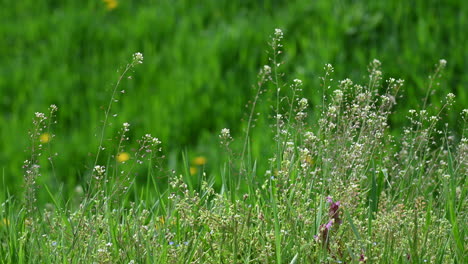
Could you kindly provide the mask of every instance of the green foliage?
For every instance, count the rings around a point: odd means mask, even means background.
[[[104,1],[3,1],[0,13],[0,61],[1,123],[4,128],[0,132],[0,159],[8,187],[16,191],[21,185],[21,165],[27,155],[22,151],[29,148],[26,139],[31,114],[55,103],[60,109],[52,151],[59,155],[55,162],[58,180],[50,182],[58,187],[62,181],[71,188],[83,180],[83,168],[90,167],[94,158],[89,156],[90,149],[95,149],[99,143],[97,136],[107,96],[114,85],[108,80],[116,80],[116,69],[123,66],[129,55],[139,51],[146,55],[146,64],[135,73],[133,80],[127,80],[121,84],[126,93],[114,110],[119,115],[110,123],[118,124],[129,122],[137,135],[150,132],[160,138],[168,151],[169,164],[177,164],[179,151],[186,146],[205,148],[202,144],[212,141],[208,135],[228,125],[236,136],[241,130],[239,121],[244,115],[243,106],[255,93],[250,87],[255,82],[256,72],[266,60],[267,56],[261,48],[273,28],[280,27],[289,35],[285,47],[287,55],[285,72],[301,78],[305,82],[304,92],[314,105],[318,105],[321,99],[318,79],[324,63],[331,63],[336,66],[335,80],[347,78],[360,79],[365,75],[365,65],[374,58],[378,58],[384,63],[388,76],[397,76],[406,80],[405,100],[398,106],[402,111],[411,108],[419,109],[428,86],[427,75],[433,70],[432,63],[444,57],[448,62],[441,89],[436,89],[436,99],[452,90],[457,96],[456,113],[468,102],[466,66],[467,56],[466,41],[468,4],[464,1],[431,1],[419,0],[408,3],[400,1],[274,1],[231,1],[209,0],[202,3],[187,0],[171,1],[118,1],[116,9],[108,10]],[[402,115],[395,115],[391,121],[400,126],[404,119]],[[119,128],[111,128],[105,138],[113,138]],[[256,140],[250,147],[262,151]],[[204,155],[217,156],[209,150]],[[257,126],[261,128],[265,124],[258,121]],[[430,103],[441,105],[437,100]]]
[[[0,209],[0,257],[6,263],[373,263],[464,263],[466,259],[465,235],[468,212],[466,203],[468,164],[468,108],[462,112],[459,133],[439,129],[438,123],[444,123],[454,104],[455,95],[449,93],[441,106],[409,111],[406,117],[410,122],[402,129],[392,128],[389,121],[404,81],[391,78],[384,80],[380,61],[374,59],[369,66],[369,77],[366,85],[356,84],[350,78],[333,85],[334,67],[328,63],[324,68],[325,74],[320,78],[323,91],[316,121],[306,119],[310,112],[309,101],[303,97],[303,82],[299,79],[289,80],[283,74],[283,32],[277,28],[272,36],[270,58],[271,66],[264,66],[258,75],[258,89],[253,103],[249,104],[250,115],[243,133],[245,141],[238,145],[229,128],[223,128],[218,137],[223,153],[215,166],[222,168],[221,177],[204,169],[208,159],[199,156],[190,163],[202,170],[197,176],[190,170],[187,155],[183,155],[184,171],[167,171],[159,162],[163,155],[160,141],[147,133],[137,141],[137,147],[130,157],[124,155],[132,126],[125,122],[112,142],[106,142],[106,131],[113,126],[110,122],[122,80],[144,59],[141,53],[135,53],[130,63],[121,71],[105,112],[94,163],[85,178],[84,189],[79,185],[69,197],[39,180],[43,178],[41,160],[53,135],[52,126],[58,108],[51,106],[49,115],[36,112],[30,134],[31,148],[30,159],[25,162],[25,188],[21,198],[8,194],[3,197]],[[255,134],[256,111],[267,109],[262,113],[273,117],[262,119],[270,133]],[[252,147],[258,136],[270,144],[270,155],[257,155]],[[262,97],[270,98],[271,108],[256,107]],[[447,62],[440,60],[431,83],[445,67]],[[145,170],[147,183],[138,182],[139,172]],[[274,92],[262,93],[265,84],[271,84]],[[38,201],[39,187],[44,187],[46,196]]]

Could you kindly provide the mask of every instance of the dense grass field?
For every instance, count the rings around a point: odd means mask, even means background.
[[[468,57],[464,29],[468,29],[468,5],[461,1],[412,1],[412,8],[397,1],[378,2],[332,1],[263,1],[239,3],[226,1],[140,1],[134,4],[115,0],[84,2],[24,1],[2,1],[0,33],[0,74],[2,136],[0,157],[2,168],[2,186],[0,190],[0,260],[4,263],[467,263],[467,245],[468,103],[466,64]]]
[[[118,75],[117,70],[124,66],[130,54],[142,51],[147,60],[131,79],[121,84],[126,93],[115,107],[118,116],[112,119],[113,123],[129,122],[136,136],[150,131],[162,140],[169,167],[176,168],[182,161],[180,153],[187,150],[187,160],[201,155],[208,158],[207,169],[217,172],[215,145],[215,133],[224,127],[230,127],[234,135],[240,135],[247,111],[244,105],[256,94],[252,86],[256,81],[257,72],[267,59],[265,45],[274,28],[281,27],[288,37],[285,41],[285,72],[304,81],[304,94],[315,107],[320,104],[320,77],[324,63],[331,63],[337,68],[333,82],[347,78],[362,80],[367,74],[367,64],[376,57],[384,64],[386,77],[397,76],[407,82],[401,93],[404,97],[396,107],[398,113],[390,121],[398,126],[406,124],[405,114],[410,108],[420,109],[428,87],[428,78],[440,58],[449,61],[430,103],[440,106],[439,98],[451,91],[457,96],[456,112],[460,112],[468,102],[466,69],[467,52],[468,4],[464,1],[433,1],[419,0],[408,3],[397,1],[293,1],[231,1],[209,0],[198,3],[186,0],[172,1],[85,1],[24,1],[1,1],[0,16],[0,58],[1,124],[0,158],[4,180],[11,191],[16,192],[21,186],[22,164],[27,155],[23,151],[28,149],[27,135],[33,113],[46,110],[48,105],[55,104],[59,107],[53,151],[59,153],[56,161],[57,181],[47,181],[57,189],[63,182],[68,190],[77,186],[85,176],[84,168],[89,170],[94,160],[91,150],[99,144],[97,136],[108,96]],[[449,118],[451,128],[458,125],[455,114]],[[110,128],[108,137],[114,137],[118,130]],[[260,154],[259,146],[253,141],[256,154]]]
[[[462,124],[461,140],[446,127],[440,131],[437,124],[445,122],[443,117],[454,106],[455,94],[447,94],[441,107],[436,109],[437,115],[431,115],[428,108],[408,111],[409,125],[400,130],[398,138],[390,134],[389,118],[404,80],[391,78],[383,80],[380,61],[375,59],[370,63],[368,81],[362,86],[347,78],[335,86],[330,85],[334,70],[331,64],[325,65],[321,86],[331,94],[324,93],[317,123],[308,123],[309,100],[303,97],[303,83],[301,79],[285,80],[282,70],[283,31],[276,29],[271,41],[270,63],[262,67],[258,75],[255,97],[249,105],[250,112],[243,138],[234,139],[229,128],[223,128],[219,133],[219,147],[223,149],[220,177],[201,171],[195,178],[191,171],[165,171],[158,160],[163,157],[160,140],[147,133],[138,140],[139,147],[132,154],[124,153],[132,125],[123,122],[118,136],[113,141],[114,156],[103,165],[99,156],[106,154],[105,140],[121,81],[145,60],[141,53],[135,53],[132,60],[123,70],[112,92],[104,117],[94,164],[84,188],[76,188],[71,199],[45,185],[38,184],[42,171],[41,160],[45,155],[52,168],[55,156],[49,154],[44,133],[50,133],[58,108],[51,104],[49,114],[36,112],[30,134],[32,155],[25,163],[23,200],[9,194],[2,204],[0,230],[2,238],[0,252],[4,263],[428,263],[465,263],[468,258],[466,245],[468,150],[467,127],[468,109],[463,110],[460,117]],[[268,95],[268,83],[272,97],[270,129],[261,135],[251,133],[257,118],[257,106],[260,98]],[[254,157],[250,146],[259,137],[267,137],[273,155]],[[436,82],[446,65],[441,59],[429,83]],[[49,202],[44,205],[38,203],[38,187],[45,188]],[[146,168],[147,184],[138,184],[138,167]],[[243,139],[243,148],[233,148],[232,142]],[[197,163],[202,168],[205,160],[199,156]],[[267,165],[268,170],[261,171],[259,164]]]

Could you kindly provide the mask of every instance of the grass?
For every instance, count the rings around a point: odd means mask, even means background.
[[[24,163],[26,187],[22,198],[11,194],[4,196],[0,213],[0,256],[4,263],[426,263],[465,263],[467,259],[465,241],[468,212],[466,202],[468,165],[467,110],[461,111],[461,131],[452,132],[444,124],[455,104],[455,96],[449,92],[439,107],[410,110],[407,115],[408,125],[401,129],[391,127],[391,117],[404,81],[392,78],[383,79],[380,60],[370,62],[367,80],[361,85],[349,79],[332,83],[334,67],[327,63],[321,81],[322,103],[314,108],[303,95],[304,83],[298,79],[289,80],[283,69],[283,32],[277,29],[272,35],[269,65],[260,68],[257,95],[250,104],[243,137],[233,137],[229,128],[223,128],[219,134],[219,146],[222,150],[217,173],[207,173],[203,169],[204,159],[199,160],[200,172],[195,176],[190,173],[188,158],[184,158],[185,170],[168,170],[165,164],[160,162],[164,155],[160,140],[146,133],[138,142],[138,148],[126,150],[133,125],[124,124],[115,137],[106,140],[107,121],[102,124],[100,142],[95,155],[96,162],[86,175],[84,188],[77,188],[68,200],[61,191],[39,183],[44,165],[55,161],[39,136],[48,131],[53,136],[53,119],[61,111],[52,106],[49,115],[36,112],[31,133],[31,158]],[[119,79],[125,79],[143,58],[135,54],[131,62],[121,71]],[[251,146],[263,144],[262,148],[271,149],[271,155],[256,155]],[[430,80],[437,81],[447,62],[441,60]],[[104,119],[108,120],[117,102],[113,92]],[[131,159],[119,163],[117,153],[131,152]],[[147,183],[138,182],[138,173],[146,173]],[[45,205],[37,202],[39,193],[46,194]],[[315,113],[318,117],[315,121],[307,117]],[[255,125],[262,122],[268,124],[257,129]],[[113,91],[121,90],[118,82]],[[273,101],[270,107],[262,105]]]
[[[396,127],[405,125],[404,113],[413,108],[418,109],[427,91],[427,76],[433,69],[433,63],[444,57],[448,62],[441,83],[442,89],[435,89],[429,103],[440,108],[439,99],[451,91],[458,96],[454,111],[458,113],[468,101],[466,89],[468,81],[465,71],[468,52],[464,45],[467,41],[468,5],[465,1],[439,1],[415,0],[410,3],[399,1],[360,1],[326,0],[318,1],[300,0],[295,2],[274,0],[248,1],[206,0],[202,4],[187,0],[170,1],[166,0],[118,1],[116,9],[108,10],[104,1],[23,1],[1,1],[0,58],[1,123],[8,128],[0,130],[0,137],[8,140],[0,141],[0,160],[7,187],[13,194],[22,190],[21,167],[28,144],[26,138],[31,121],[28,117],[52,104],[60,107],[53,151],[60,155],[55,164],[58,179],[47,182],[69,193],[84,181],[83,168],[91,169],[95,158],[90,150],[98,147],[99,141],[94,135],[99,133],[103,114],[102,107],[107,105],[107,98],[118,75],[116,71],[129,55],[140,50],[146,57],[146,63],[136,72],[132,80],[125,79],[122,85],[127,93],[116,107],[112,123],[131,122],[133,135],[141,135],[147,132],[156,133],[163,143],[168,164],[181,164],[180,152],[187,148],[188,161],[199,154],[209,158],[205,168],[209,173],[217,171],[216,141],[212,135],[229,126],[234,136],[242,136],[239,119],[246,118],[243,106],[256,92],[249,88],[256,80],[257,71],[268,58],[261,48],[274,27],[281,27],[289,37],[284,43],[287,53],[284,73],[304,80],[304,95],[312,105],[320,105],[322,97],[318,89],[324,61],[336,66],[335,79],[362,79],[369,61],[378,57],[385,66],[385,76],[399,76],[407,81],[391,121]],[[257,136],[255,141],[249,143],[254,155],[262,155],[263,148]],[[447,118],[454,130],[459,130],[455,114]],[[268,130],[266,122],[256,122],[257,129]],[[110,128],[107,137],[113,137],[119,130]],[[53,180],[53,175],[44,169],[44,178]],[[137,142],[129,142],[134,148]],[[3,196],[7,188],[1,188]]]

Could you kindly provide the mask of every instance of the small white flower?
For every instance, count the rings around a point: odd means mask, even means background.
[[[283,37],[283,33],[281,29],[277,28],[275,30],[275,36],[279,38],[282,38]]]
[[[298,79],[294,79],[293,82],[297,85],[299,86],[302,85],[302,80]]]
[[[447,63],[448,62],[444,59],[440,59],[442,60],[439,60],[439,63],[441,67],[445,67]]]
[[[53,105],[50,105],[51,112],[55,112],[59,109],[58,108],[55,104],[51,104]]]
[[[455,99],[455,95],[453,93],[449,93],[448,95],[447,93],[446,100],[448,102],[445,102],[449,105],[452,105],[454,103]]]
[[[308,100],[305,98],[303,98],[299,100],[299,107],[301,110],[305,110],[308,106]]]
[[[128,133],[129,129],[130,124],[126,122],[124,123],[123,124],[123,129],[126,133],[127,131]]]
[[[42,119],[46,119],[46,117],[44,113],[39,112],[35,112],[36,119],[37,118]]]
[[[133,54],[133,62],[138,64],[142,64],[143,62],[143,54],[139,52],[137,52]]]
[[[374,59],[372,62],[372,64],[375,66],[373,67],[377,67],[381,66],[381,62],[377,59]]]
[[[230,129],[226,128],[223,128],[221,131],[220,137],[224,139],[227,139],[231,137],[230,134]]]
[[[341,102],[342,99],[344,94],[343,94],[342,90],[337,89],[337,90],[334,91],[335,99],[337,102]]]
[[[102,166],[98,165],[94,167],[94,171],[99,175],[103,175],[104,174],[106,170],[105,171],[105,166]]]

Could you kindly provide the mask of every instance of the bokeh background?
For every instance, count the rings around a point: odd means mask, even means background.
[[[164,163],[167,168],[188,167],[194,162],[205,166],[207,171],[216,174],[220,170],[217,134],[224,127],[231,128],[234,137],[240,137],[246,112],[245,105],[253,96],[258,69],[268,62],[268,42],[276,27],[284,30],[284,63],[285,81],[298,78],[304,81],[304,94],[314,107],[320,103],[321,88],[319,77],[323,75],[323,66],[329,62],[335,67],[334,80],[348,78],[365,83],[369,61],[376,58],[381,61],[385,78],[392,77],[405,79],[405,87],[391,123],[397,127],[405,124],[404,113],[411,108],[420,109],[428,84],[428,76],[432,74],[439,59],[447,59],[448,65],[430,101],[436,107],[449,91],[455,93],[457,102],[449,119],[451,128],[457,126],[456,116],[468,103],[468,77],[466,73],[468,57],[468,1],[456,0],[367,1],[335,0],[268,0],[246,1],[218,0],[144,0],[134,1],[112,0],[100,1],[24,0],[20,1],[0,0],[0,162],[2,173],[2,192],[17,193],[22,187],[22,162],[29,157],[28,135],[35,112],[46,112],[49,105],[58,105],[57,124],[52,127],[56,136],[48,143],[53,153],[57,152],[54,177],[49,166],[45,163],[40,181],[54,188],[73,188],[81,184],[93,162],[98,143],[97,134],[104,116],[102,108],[108,104],[111,92],[122,68],[130,61],[134,52],[144,53],[144,63],[136,68],[131,79],[125,79],[121,85],[126,92],[113,107],[112,125],[106,138],[112,139],[125,121],[131,124],[129,148],[136,145],[136,138],[149,132],[162,140],[165,157]],[[253,141],[252,145],[255,155],[266,155],[268,142]],[[265,122],[259,121],[255,134],[269,129]],[[268,95],[262,104],[268,105]]]

